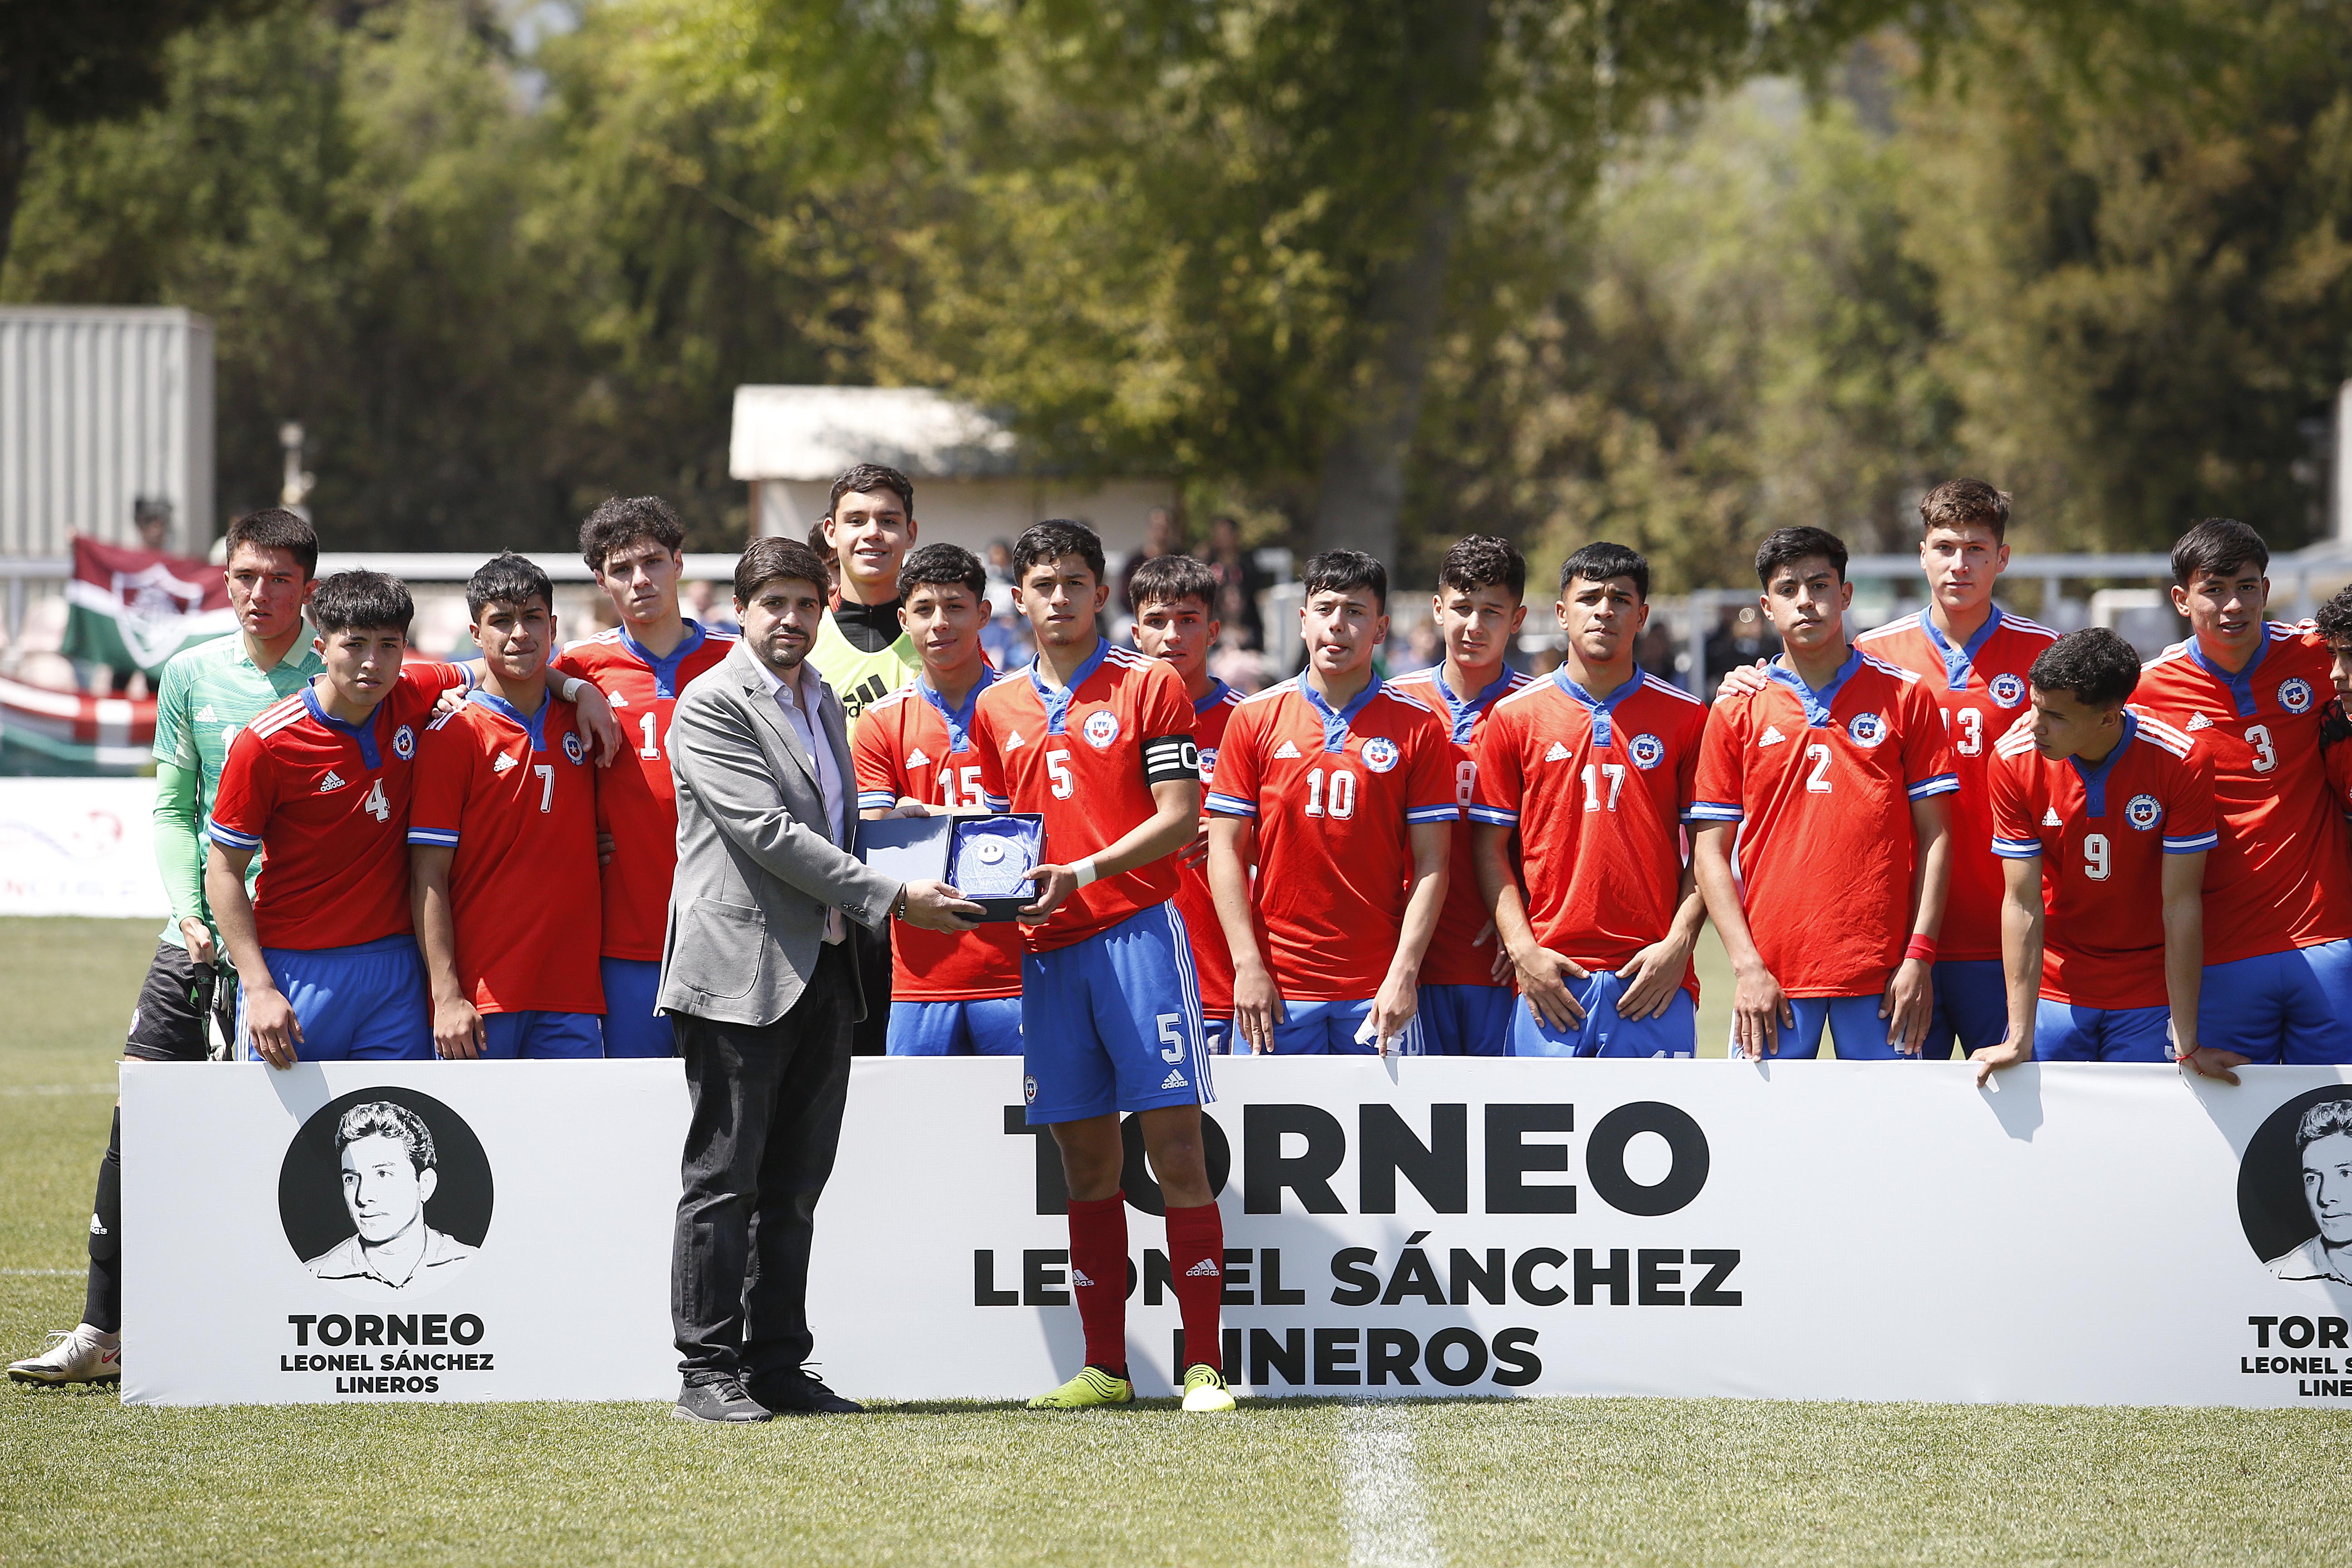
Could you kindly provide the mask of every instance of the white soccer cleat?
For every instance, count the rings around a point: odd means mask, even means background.
[[[84,1323],[68,1331],[52,1331],[42,1354],[10,1363],[6,1371],[14,1381],[54,1385],[118,1381],[121,1376],[121,1335],[106,1334]]]

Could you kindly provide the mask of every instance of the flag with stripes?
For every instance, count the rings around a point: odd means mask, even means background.
[[[67,588],[68,616],[63,653],[119,669],[141,668],[153,681],[166,660],[185,647],[236,629],[222,571],[204,561],[139,549],[118,547],[77,535],[73,541],[73,576]]]

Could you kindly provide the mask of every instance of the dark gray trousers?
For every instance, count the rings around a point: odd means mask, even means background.
[[[843,947],[824,947],[805,991],[782,1020],[757,1027],[672,1015],[691,1100],[673,1253],[672,1310],[681,1370],[690,1382],[727,1375],[762,1376],[799,1367],[813,1347],[804,1306],[814,1211],[835,1161],[848,1079],[856,982]]]

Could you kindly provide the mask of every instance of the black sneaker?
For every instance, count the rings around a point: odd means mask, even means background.
[[[772,1411],[749,1394],[740,1382],[731,1377],[717,1381],[684,1384],[673,1411],[675,1418],[725,1424],[740,1424],[764,1422],[772,1419]]]
[[[841,1415],[864,1413],[864,1405],[839,1395],[803,1366],[754,1376],[749,1382],[761,1403],[778,1415]]]

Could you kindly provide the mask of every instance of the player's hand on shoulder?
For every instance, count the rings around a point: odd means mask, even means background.
[[[2012,1036],[2006,1036],[1999,1044],[1980,1048],[1971,1053],[1969,1059],[1975,1066],[1974,1086],[1981,1089],[1988,1085],[1992,1073],[1996,1070],[2033,1059],[2031,1040],[2020,1041]]]
[[[302,1037],[299,1023],[289,1000],[273,987],[259,991],[247,991],[244,995],[247,1035],[261,1058],[275,1068],[289,1068],[298,1061],[298,1047]]]
[[[1037,896],[1032,903],[1020,909],[1019,917],[1027,923],[1038,923],[1046,920],[1076,891],[1078,885],[1076,868],[1066,865],[1042,864],[1031,869],[1025,876],[1037,887]]]
[[[901,919],[922,929],[944,931],[963,931],[971,930],[984,911],[979,904],[962,897],[953,886],[937,880],[917,880],[905,883],[905,902]]]
[[[473,1005],[461,997],[436,1003],[433,1011],[433,1028],[436,1056],[444,1059],[478,1059],[487,1043],[480,1016]]]
[[[1759,658],[1751,665],[1735,666],[1726,671],[1718,687],[1716,700],[1763,691],[1769,683],[1764,672],[1769,662]]]
[[[573,700],[580,725],[594,749],[596,766],[608,768],[620,753],[625,742],[625,738],[609,703],[601,690],[583,678],[576,690]]]
[[[1570,984],[1588,979],[1590,973],[1567,957],[1536,944],[1510,961],[1520,991],[1534,1017],[1557,1032],[1579,1028],[1586,1016]]]
[[[455,712],[465,705],[469,696],[469,689],[465,687],[451,687],[443,690],[434,702],[431,718],[437,721]]]

